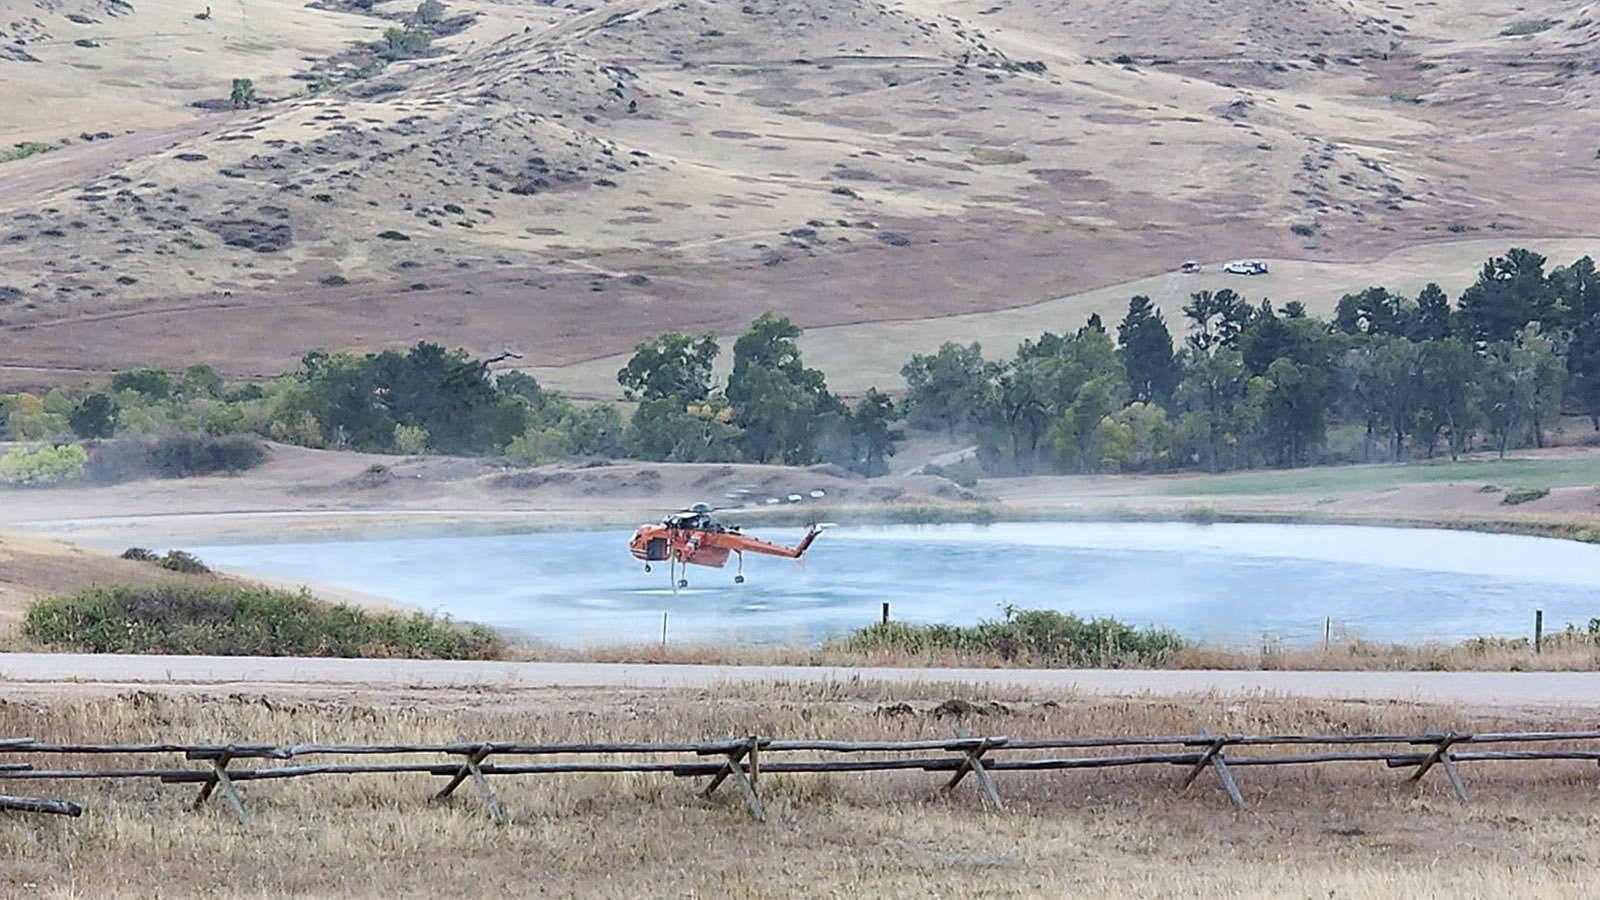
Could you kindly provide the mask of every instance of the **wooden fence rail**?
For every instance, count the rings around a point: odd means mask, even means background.
[[[1230,735],[1201,733],[1190,735],[1052,738],[1017,740],[996,736],[910,741],[785,740],[759,736],[703,742],[657,743],[567,743],[477,742],[353,745],[331,744],[51,744],[24,738],[0,738],[0,768],[0,780],[156,779],[162,783],[201,785],[192,807],[198,809],[219,790],[242,825],[247,817],[236,783],[328,775],[423,774],[448,780],[432,797],[441,801],[470,780],[495,822],[505,822],[504,812],[489,780],[494,776],[578,773],[663,773],[685,778],[709,778],[700,795],[710,797],[722,784],[732,782],[757,820],[766,821],[758,789],[761,775],[901,771],[950,773],[943,790],[951,790],[971,775],[986,803],[997,811],[1004,808],[993,774],[1160,765],[1187,768],[1180,787],[1186,791],[1209,769],[1236,807],[1246,804],[1232,770],[1245,767],[1380,762],[1389,768],[1409,770],[1407,781],[1418,782],[1433,768],[1441,768],[1460,801],[1469,799],[1458,763],[1497,761],[1566,760],[1600,762],[1600,731],[1375,735]],[[26,757],[175,755],[204,767],[167,765],[115,768],[38,767]],[[83,807],[71,802],[0,794],[0,810],[80,816]],[[433,755],[447,760],[379,762],[310,762],[307,757],[373,757]],[[1476,745],[1542,745],[1537,749],[1462,749]],[[1282,748],[1285,752],[1236,755],[1240,748]],[[1105,750],[1098,754],[1058,755],[1051,751]],[[1304,747],[1327,748],[1309,752],[1287,752]]]

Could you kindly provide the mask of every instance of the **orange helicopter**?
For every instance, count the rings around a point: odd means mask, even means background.
[[[669,515],[659,524],[644,524],[638,528],[630,541],[629,548],[634,557],[644,561],[644,571],[650,572],[652,562],[669,561],[669,577],[675,589],[689,586],[687,579],[679,575],[680,565],[685,571],[689,564],[722,568],[732,554],[738,558],[738,571],[733,582],[741,585],[745,580],[742,573],[743,553],[748,552],[800,559],[825,526],[812,524],[796,547],[787,547],[743,535],[738,526],[725,525],[710,517],[714,509],[705,503],[697,503],[689,508]]]

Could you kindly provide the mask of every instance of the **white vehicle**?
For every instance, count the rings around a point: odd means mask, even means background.
[[[1249,275],[1268,274],[1268,268],[1266,263],[1255,260],[1237,260],[1229,262],[1222,267],[1222,271],[1229,274]]]

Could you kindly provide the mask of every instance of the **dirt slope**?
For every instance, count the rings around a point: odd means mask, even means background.
[[[554,7],[471,0],[451,4],[434,54],[311,93],[304,86],[353,71],[371,55],[347,50],[413,15],[407,3],[315,8],[253,0],[211,11],[109,0],[1,1],[0,140],[70,139],[71,147],[0,164],[0,331],[13,383],[60,381],[122,365],[207,359],[231,376],[281,370],[311,346],[374,348],[434,339],[484,353],[515,346],[533,366],[563,366],[616,353],[665,328],[735,330],[769,307],[814,327],[1003,310],[1167,271],[1177,259],[1256,256],[1336,263],[1368,259],[1417,243],[1480,236],[1510,244],[1581,231],[1596,173],[1592,4],[1540,0],[1513,11],[1478,1],[1442,7],[1317,0],[1152,4],[911,0],[622,0]],[[265,107],[204,114],[240,75],[255,76]]]

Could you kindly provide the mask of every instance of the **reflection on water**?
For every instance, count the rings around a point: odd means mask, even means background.
[[[664,612],[671,638],[698,640],[813,642],[878,620],[882,601],[899,621],[969,624],[999,615],[1006,604],[1171,627],[1190,637],[1241,645],[1269,634],[1297,644],[1320,639],[1325,619],[1373,639],[1414,640],[1528,634],[1537,608],[1554,627],[1600,615],[1600,547],[1556,540],[1429,530],[1318,526],[1151,523],[1005,523],[985,526],[897,526],[829,530],[808,553],[804,565],[773,557],[747,557],[747,584],[734,586],[731,569],[690,568],[690,587],[673,594],[664,567],[646,575],[626,551],[628,531],[616,531],[188,548],[208,562],[234,570],[354,589],[566,644],[660,640]],[[762,529],[761,536],[792,543],[801,537],[798,529]]]

